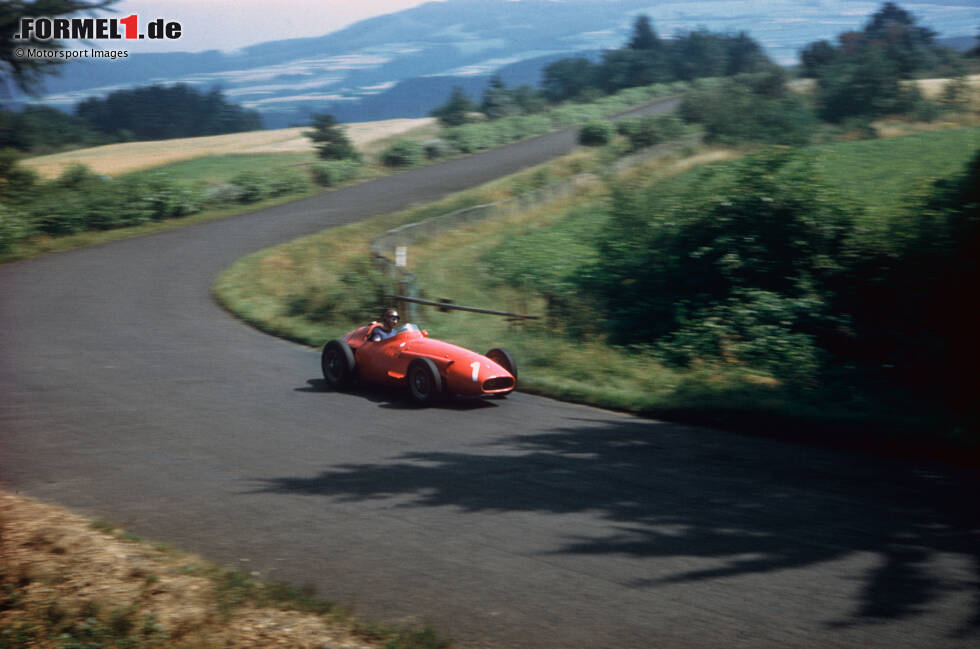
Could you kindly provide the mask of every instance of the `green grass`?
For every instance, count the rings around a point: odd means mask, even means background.
[[[565,158],[426,205],[348,225],[259,252],[242,259],[221,274],[213,290],[219,301],[235,315],[263,331],[312,346],[318,346],[357,322],[338,314],[323,313],[317,300],[341,292],[350,294],[350,301],[360,299],[362,291],[356,284],[345,283],[344,278],[363,271],[362,267],[370,258],[370,239],[390,229],[461,209],[502,200],[539,183],[541,178],[557,179],[573,175],[600,164],[599,152],[590,151],[574,154]],[[359,318],[374,318],[383,305],[379,302],[369,305]],[[308,301],[306,312],[296,312],[294,306],[298,300]],[[308,317],[314,311],[321,313],[316,317]]]
[[[49,253],[66,251],[93,245],[161,232],[191,225],[225,218],[293,201],[313,195],[317,190],[267,199],[251,204],[233,204],[205,210],[196,214],[185,217],[152,222],[142,225],[117,229],[88,231],[60,237],[37,236],[17,243],[7,253],[0,253],[0,263],[26,259]]]
[[[234,154],[207,156],[167,164],[147,170],[132,172],[124,176],[149,176],[162,175],[178,182],[190,184],[202,182],[208,185],[218,185],[227,183],[238,174],[245,172],[252,172],[267,174],[282,169],[304,169],[319,159],[312,153],[278,153],[254,154]]]
[[[910,135],[896,138],[857,141],[817,147],[813,150],[817,156],[822,174],[838,191],[863,205],[872,221],[886,219],[900,209],[910,195],[923,189],[933,180],[946,177],[959,172],[980,147],[980,127]]]

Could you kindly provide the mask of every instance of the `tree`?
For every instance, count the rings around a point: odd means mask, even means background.
[[[515,101],[513,93],[508,90],[499,75],[494,75],[491,79],[488,87],[483,96],[480,109],[489,119],[493,120],[521,113],[521,108]]]
[[[327,160],[336,160],[359,159],[359,154],[353,144],[347,136],[343,126],[339,124],[333,116],[328,114],[313,114],[312,119],[313,130],[303,133],[312,140],[320,158]]]
[[[932,68],[937,62],[935,39],[936,33],[931,29],[916,25],[914,16],[891,2],[887,2],[872,17],[864,29],[864,33],[869,43],[883,46],[889,58],[897,64],[900,73],[905,78],[910,78],[916,71]]]
[[[917,25],[914,16],[891,2],[886,2],[869,20],[862,31],[844,33],[838,36],[839,47],[835,47],[826,41],[811,43],[800,53],[805,76],[820,77],[823,69],[836,63],[842,58],[863,56],[871,49],[881,50],[902,78],[909,79],[917,72],[933,70],[948,58],[946,51],[935,43],[936,34],[933,30]]]
[[[801,52],[802,76],[809,78],[815,78],[819,75],[821,70],[835,61],[840,54],[839,50],[826,40],[820,40],[807,45]]]
[[[662,44],[653,29],[649,17],[645,15],[640,15],[636,20],[634,24],[633,33],[632,37],[627,47],[633,50],[658,50],[662,48]]]
[[[908,112],[915,104],[919,97],[916,88],[903,86],[898,63],[888,57],[883,48],[872,47],[858,55],[843,58],[836,63],[822,69],[818,80],[817,101],[820,116],[827,121],[839,122],[851,117],[865,116],[874,117]]]
[[[772,65],[761,46],[744,32],[740,32],[737,36],[724,38],[727,52],[727,66],[725,76],[734,76],[739,74],[757,72]]]
[[[728,66],[726,46],[724,39],[703,29],[689,33],[676,41],[671,49],[674,74],[677,79],[686,81],[698,78],[723,76]]]
[[[795,146],[807,144],[811,139],[816,119],[806,100],[787,88],[785,72],[775,66],[769,72],[742,75],[724,80],[717,85],[692,91],[685,96],[679,112],[686,121],[704,125],[706,141],[737,145],[750,142]]]
[[[437,118],[444,126],[459,126],[466,123],[467,119],[467,114],[476,110],[476,106],[460,86],[455,86],[450,97],[445,104],[431,111],[430,115]]]
[[[599,67],[598,77],[602,89],[610,94],[626,88],[649,85],[660,82],[665,82],[671,80],[671,73],[664,54],[657,50],[645,50],[624,49],[620,50],[611,50],[604,53],[602,62]]]
[[[158,85],[113,92],[104,98],[93,97],[80,102],[75,109],[75,114],[101,133],[120,138],[124,135],[140,140],[152,140],[220,134],[262,129],[261,117],[258,113],[227,102],[220,91],[216,89],[203,93],[185,84],[177,84],[170,87]]]
[[[0,80],[9,92],[13,85],[25,92],[33,94],[36,90],[43,75],[53,73],[58,65],[65,62],[66,59],[29,58],[17,55],[17,50],[26,47],[42,47],[46,49],[61,49],[65,46],[57,41],[38,41],[33,34],[27,39],[15,39],[14,36],[19,34],[21,17],[54,17],[93,11],[108,7],[118,0],[35,0],[31,3],[24,0],[5,0],[0,6]]]
[[[554,103],[573,99],[581,95],[588,89],[597,87],[597,66],[585,58],[580,57],[559,60],[547,66],[543,72],[542,89],[547,99]]]

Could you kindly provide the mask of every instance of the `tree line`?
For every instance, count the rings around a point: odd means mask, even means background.
[[[528,87],[508,88],[494,76],[479,102],[471,100],[462,89],[456,87],[447,101],[430,113],[448,127],[464,124],[478,112],[486,119],[536,113],[561,102],[589,100],[628,88],[675,81],[726,80],[704,86],[685,102],[685,118],[709,126],[709,139],[713,131],[743,135],[751,121],[760,126],[760,140],[797,145],[804,133],[811,132],[817,119],[830,123],[841,123],[853,119],[870,119],[891,114],[910,114],[927,119],[936,117],[941,109],[925,100],[909,79],[925,76],[953,77],[941,101],[951,105],[964,103],[968,94],[965,73],[980,64],[980,44],[965,55],[937,43],[935,31],[917,24],[914,16],[894,3],[886,1],[861,30],[842,33],[835,44],[825,40],[810,43],[802,50],[798,75],[816,80],[816,91],[811,101],[787,88],[793,73],[771,62],[758,43],[746,34],[716,34],[702,29],[665,39],[657,34],[648,16],[641,15],[635,20],[631,36],[622,48],[605,51],[596,63],[584,57],[572,57],[552,63],[543,70],[540,89]]]
[[[47,106],[28,106],[20,111],[0,111],[0,147],[35,152],[73,146],[86,146],[124,141],[143,141],[212,135],[263,129],[261,117],[258,112],[248,110],[227,101],[219,89],[200,91],[183,83],[172,86],[157,85],[113,92],[103,98],[90,98],[78,103],[71,115]]]
[[[822,40],[811,43],[802,50],[800,60],[800,75],[817,81],[816,108],[821,118],[830,122],[837,122],[856,117],[877,117],[890,114],[907,114],[923,108],[923,99],[915,85],[904,82],[923,76],[942,76],[960,80],[959,95],[965,91],[964,74],[980,51],[978,47],[965,55],[938,44],[933,30],[917,24],[913,15],[891,2],[887,2],[871,17],[862,30],[839,34],[836,44]],[[957,87],[952,85],[946,99],[956,102]]]
[[[442,124],[449,127],[463,125],[475,111],[492,120],[517,115],[532,114],[546,110],[549,106],[569,101],[591,101],[626,89],[656,84],[759,72],[777,67],[764,53],[760,45],[743,32],[737,35],[717,34],[702,29],[667,40],[659,38],[648,16],[640,15],[634,23],[632,35],[623,48],[605,51],[597,63],[583,57],[573,57],[556,61],[543,69],[540,90],[526,85],[508,89],[498,76],[492,78],[479,103],[472,101],[461,88],[455,88],[446,102],[432,111],[431,115],[439,119]]]

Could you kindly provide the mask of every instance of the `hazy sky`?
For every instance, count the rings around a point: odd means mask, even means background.
[[[146,23],[159,18],[180,22],[183,30],[180,40],[165,42],[127,41],[125,49],[135,52],[161,51],[166,52],[189,51],[194,52],[212,49],[231,50],[262,42],[292,38],[323,35],[340,29],[359,20],[416,6],[431,0],[249,0],[122,0],[114,6],[115,11],[109,15],[121,18],[134,14],[138,15],[141,31]]]

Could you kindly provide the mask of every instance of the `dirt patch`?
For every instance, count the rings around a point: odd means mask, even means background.
[[[308,126],[284,129],[157,141],[120,143],[25,159],[23,165],[36,171],[44,178],[55,178],[70,164],[84,164],[97,173],[113,176],[170,163],[210,155],[261,153],[310,153],[314,151],[311,140],[303,135]],[[434,123],[432,118],[402,119],[346,124],[348,136],[359,149],[374,142]]]
[[[238,573],[223,570],[196,557],[135,541],[107,524],[96,523],[58,508],[0,491],[0,646],[60,649],[66,646],[95,647],[109,646],[186,648],[217,647],[232,649],[365,649],[383,646],[384,640],[368,641],[350,622],[333,619],[331,615],[305,612],[286,602],[275,607],[255,603],[270,594]]]

